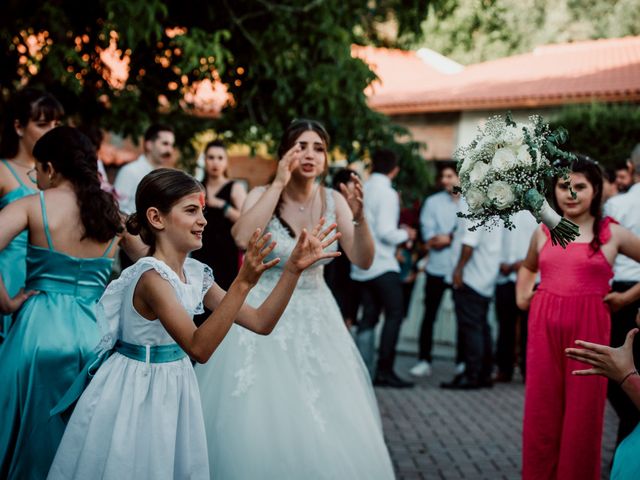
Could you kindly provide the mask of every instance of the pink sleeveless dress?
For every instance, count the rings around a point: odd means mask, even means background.
[[[523,434],[523,480],[567,479],[585,480],[600,478],[601,444],[607,381],[604,377],[594,376],[571,376],[572,371],[588,367],[565,356],[564,349],[573,346],[576,339],[608,345],[610,338],[610,312],[603,299],[610,289],[609,284],[614,272],[601,250],[594,252],[588,243],[570,243],[565,250],[550,243],[548,228],[542,227],[548,239],[539,255],[539,267],[541,282],[531,302],[528,331],[527,364]],[[609,241],[611,218],[605,217],[601,222],[600,239],[603,245]]]

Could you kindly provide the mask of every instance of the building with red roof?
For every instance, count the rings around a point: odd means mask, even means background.
[[[596,40],[541,46],[531,52],[472,65],[465,67],[444,61],[425,49],[415,52],[357,47],[354,54],[367,62],[380,78],[368,90],[369,105],[373,108],[394,118],[396,122],[408,127],[416,139],[427,143],[426,159],[448,159],[456,147],[471,140],[475,134],[476,126],[486,117],[509,110],[513,112],[515,118],[524,118],[535,113],[549,118],[558,108],[568,104],[599,102],[640,102],[640,36]]]

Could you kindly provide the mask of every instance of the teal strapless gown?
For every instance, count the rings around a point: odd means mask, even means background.
[[[15,296],[24,285],[26,277],[26,250],[28,238],[28,231],[23,231],[4,249],[0,253],[0,274],[7,290],[10,296]],[[36,192],[36,190],[28,187],[24,184],[11,166],[5,159],[1,161],[9,170],[19,183],[19,187],[9,192],[0,199],[0,209],[19,199]],[[11,325],[12,321],[12,315],[0,315],[0,343],[2,343],[3,339]]]
[[[46,477],[66,426],[60,416],[50,417],[50,411],[68,389],[92,354],[100,339],[95,314],[97,303],[110,277],[112,260],[106,257],[81,259],[44,248],[27,245],[27,274],[26,287],[41,292],[26,301],[15,317],[15,322],[0,348],[0,408],[4,421],[0,423],[0,479],[40,480]],[[45,232],[49,238],[45,216]]]
[[[636,480],[640,479],[640,423],[621,443],[616,450],[610,480]]]

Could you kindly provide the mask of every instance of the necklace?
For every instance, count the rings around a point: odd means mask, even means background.
[[[310,203],[315,197],[315,196],[317,189],[317,184],[310,197],[303,204],[299,204],[297,207],[300,212],[304,212],[307,207],[308,207]],[[300,202],[295,202],[298,203]]]

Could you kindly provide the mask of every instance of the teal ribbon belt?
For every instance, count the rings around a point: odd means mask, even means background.
[[[45,278],[34,279],[28,280],[24,290],[33,290],[85,297],[95,297],[96,299],[100,297],[104,291],[104,287],[88,285],[84,285],[73,282],[66,282]]]
[[[174,362],[186,357],[186,353],[176,344],[149,346],[145,346],[132,344],[118,340],[113,349],[96,356],[86,363],[84,367],[70,387],[57,404],[50,412],[51,417],[58,414],[65,416],[70,415],[70,408],[73,407],[99,368],[111,355],[115,351],[128,358],[149,364],[152,363],[165,363]]]

